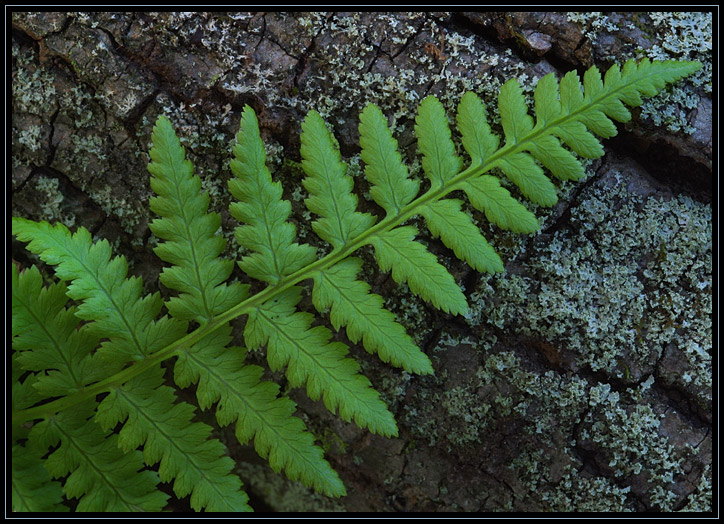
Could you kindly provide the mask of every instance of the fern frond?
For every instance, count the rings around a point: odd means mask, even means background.
[[[124,279],[126,271],[125,261],[119,257],[109,262],[110,252],[106,243],[91,244],[88,232],[81,228],[73,237],[64,227],[57,227],[49,234],[47,224],[18,221],[16,232],[18,238],[33,238],[28,248],[35,249],[47,261],[58,265],[57,275],[73,280],[67,290],[68,296],[83,301],[76,312],[78,317],[93,321],[82,328],[95,333],[102,328],[110,340],[99,348],[99,354],[107,359],[113,349],[115,362],[121,359],[144,359],[185,334],[185,323],[176,322],[166,317],[157,322],[153,320],[160,311],[161,302],[158,296],[140,298],[140,279]],[[179,414],[191,407],[183,403],[174,408],[161,387],[162,375],[158,375],[156,388],[132,389],[135,394],[130,401],[126,391],[127,404],[114,402],[125,388],[132,388],[134,380],[118,387],[109,386],[109,392],[97,416],[107,430],[126,420],[120,435],[135,435],[131,446],[120,437],[118,442],[127,453],[144,443],[144,455],[149,466],[161,459],[154,452],[153,442],[164,441],[164,449],[177,451],[174,460],[162,462],[161,473],[165,481],[178,475],[175,489],[184,495],[194,489],[192,497],[197,509],[206,504],[222,507],[218,498],[209,494],[209,484],[218,483],[224,490],[237,487],[227,495],[234,508],[246,508],[246,495],[239,491],[239,480],[228,474],[233,464],[220,458],[219,443],[215,441],[203,442],[194,441],[184,447],[172,443],[170,437],[178,431],[178,423],[191,434],[193,426],[182,418],[175,420],[164,419],[161,415],[165,413]],[[187,481],[186,462],[195,463],[208,468],[191,481]],[[87,454],[103,453],[107,444],[97,444]],[[208,447],[215,447],[217,454],[212,467]],[[99,309],[85,313],[90,303]],[[162,370],[158,365],[154,367],[159,374]],[[106,266],[116,270],[107,273]],[[128,352],[129,346],[137,352]],[[97,362],[96,369],[103,369]]]
[[[401,325],[396,322],[393,314],[382,308],[382,299],[377,295],[369,294],[369,286],[355,278],[359,270],[358,259],[351,258],[343,261],[314,275],[313,301],[318,311],[322,312],[331,307],[331,321],[336,330],[346,326],[348,336],[354,343],[362,339],[365,349],[371,353],[377,353],[382,360],[415,372],[428,373],[433,372],[429,360],[414,344]],[[374,225],[375,219],[370,214],[356,212],[357,198],[351,191],[353,186],[352,178],[345,175],[346,167],[342,162],[336,141],[317,112],[311,111],[302,125],[301,143],[302,165],[307,176],[303,182],[311,196],[305,201],[309,210],[322,217],[311,224],[320,237],[329,242],[337,249],[343,248],[350,239],[359,237]]]
[[[392,276],[395,282],[408,284],[411,291],[441,310],[453,314],[464,314],[467,310],[467,300],[452,276],[448,272],[426,248],[414,239],[418,232],[414,226],[402,226],[378,235],[371,242],[375,249],[375,254],[378,264],[383,271],[392,270]]]
[[[40,402],[44,399],[43,395],[39,393],[35,385],[40,377],[42,377],[42,373],[30,373],[24,369],[18,361],[19,352],[13,351],[11,357],[11,373],[12,385],[11,408],[13,413],[24,410]],[[19,425],[13,418],[11,428],[13,440],[17,441],[25,438],[27,428],[23,425]]]
[[[358,373],[359,366],[355,360],[347,357],[348,349],[344,344],[330,341],[331,333],[323,326],[310,327],[315,317],[309,314],[298,312],[294,309],[301,298],[301,288],[294,286],[250,313],[246,325],[244,335],[249,348],[254,349],[267,343],[267,357],[271,370],[278,370],[286,366],[286,375],[293,388],[306,384],[307,395],[315,401],[322,397],[326,407],[334,414],[338,408],[341,417],[346,421],[354,420],[359,427],[366,427],[372,432],[388,436],[397,434],[397,427],[393,417],[367,378]]]
[[[441,238],[444,244],[453,250],[456,256],[478,271],[494,273],[503,271],[503,262],[468,215],[461,210],[462,201],[455,199],[444,199],[432,203],[421,209],[421,214],[424,218],[431,233],[435,236]]]
[[[238,283],[224,284],[233,270],[233,262],[219,257],[226,244],[222,236],[216,234],[221,224],[221,217],[216,213],[208,213],[209,195],[201,190],[201,179],[194,174],[191,162],[185,158],[185,152],[168,119],[160,116],[152,133],[153,147],[150,152],[151,160],[147,168],[152,175],[150,181],[151,187],[158,196],[150,199],[149,203],[151,210],[162,218],[152,221],[149,225],[152,233],[165,240],[153,250],[161,259],[174,265],[163,269],[160,278],[162,284],[180,292],[179,296],[171,298],[166,306],[173,317],[182,320],[207,321],[241,301],[248,295],[248,287]]]
[[[491,131],[487,118],[485,106],[481,99],[473,92],[468,92],[463,95],[459,104],[456,119],[462,142],[464,148],[472,160],[472,166],[479,166],[498,150],[500,142],[499,137]]]
[[[280,182],[272,182],[271,175],[266,166],[266,156],[255,113],[250,107],[245,106],[233,150],[234,158],[229,165],[235,177],[229,181],[230,192],[239,202],[232,203],[229,208],[232,216],[245,225],[237,227],[235,233],[238,243],[254,252],[242,258],[238,265],[250,277],[273,284],[278,283],[281,279],[316,260],[316,251],[311,245],[295,243],[296,229],[288,220],[291,210],[291,204],[282,198],[282,188]]]
[[[232,460],[225,455],[225,447],[218,440],[209,438],[212,428],[202,423],[192,422],[194,407],[184,402],[176,403],[173,389],[164,385],[163,368],[155,366],[121,386],[113,389],[99,404],[95,418],[104,430],[110,430],[120,422],[124,422],[118,436],[118,446],[125,452],[130,452],[142,445],[144,462],[148,465],[159,463],[159,475],[162,482],[174,481],[173,488],[176,495],[180,498],[191,494],[190,503],[192,509],[199,511],[204,508],[208,511],[252,511],[247,504],[248,497],[241,489],[241,481],[231,473],[234,465]]]
[[[487,219],[492,223],[503,229],[507,229],[517,233],[533,233],[539,229],[538,221],[535,215],[510,195],[509,191],[501,186],[498,178],[488,175],[484,175],[478,178],[472,178],[466,181],[462,187],[474,207],[485,214]]]
[[[393,418],[365,376],[357,373],[359,366],[353,359],[345,357],[348,349],[344,344],[328,342],[332,333],[322,326],[311,328],[313,316],[295,311],[301,296],[301,289],[295,286],[280,293],[273,299],[252,309],[249,313],[244,335],[247,346],[252,350],[267,344],[267,359],[272,370],[279,370],[286,366],[286,374],[293,388],[305,385],[309,398],[316,400],[323,396],[324,404],[333,414],[338,408],[341,417],[347,421],[354,419],[357,424],[374,432],[390,436],[398,432]],[[270,272],[256,277],[274,284],[287,274],[308,263],[297,264],[315,250],[309,246],[294,243],[295,228],[287,221],[291,205],[281,198],[281,186],[273,184],[266,166],[257,121],[253,110],[247,106],[242,117],[241,127],[234,150],[236,159],[232,161],[232,170],[238,178],[229,182],[234,196],[244,200],[244,204],[232,204],[232,215],[248,224],[237,229],[237,238],[242,246],[258,251],[263,248]],[[323,129],[315,126],[313,117],[310,121],[308,143],[313,141],[313,135],[324,140],[316,146],[328,154],[335,151]],[[317,173],[319,166],[309,166],[312,184],[322,176],[330,177],[338,183],[341,173],[337,165],[336,172],[323,169],[326,174]],[[353,201],[347,200],[348,217],[355,217],[354,210],[349,211],[349,204]],[[325,206],[329,194],[317,201]],[[334,166],[335,155],[330,160]],[[271,236],[272,228],[277,236]],[[290,266],[287,260],[295,260]],[[323,214],[329,211],[319,209]]]
[[[499,106],[506,145],[493,155],[495,158],[484,171],[497,166],[517,185],[523,194],[533,202],[543,206],[551,206],[557,201],[555,189],[525,150],[529,152],[558,178],[575,180],[583,176],[582,167],[560,144],[566,145],[582,158],[599,158],[604,152],[600,143],[589,129],[603,138],[610,138],[618,133],[611,119],[626,123],[632,116],[623,103],[636,107],[642,103],[642,96],[653,96],[666,85],[692,73],[701,67],[701,63],[668,61],[654,62],[644,59],[639,62],[628,60],[622,70],[616,65],[611,66],[603,79],[595,66],[586,71],[582,88],[576,72],[568,72],[559,84],[551,73],[539,81],[534,94],[536,114],[535,123],[528,113],[519,84],[511,79],[502,87],[499,99]],[[473,158],[481,156],[474,143],[465,146]]]
[[[444,108],[437,98],[429,96],[421,101],[416,119],[415,131],[418,137],[418,146],[423,156],[422,165],[424,173],[430,179],[432,188],[441,187],[459,172],[462,166],[462,160],[455,153],[455,149]]]
[[[428,374],[433,372],[429,358],[417,347],[401,325],[396,322],[394,314],[383,308],[383,299],[378,295],[369,292],[370,286],[364,282],[355,279],[361,268],[362,261],[355,257],[350,257],[327,269],[316,273],[314,277],[313,302],[318,311],[322,312],[330,308],[330,319],[334,328],[338,330],[345,325],[347,335],[352,342],[363,340],[363,344],[368,353],[376,352],[383,361],[402,368],[412,373]]]
[[[157,488],[160,481],[173,481],[177,496],[189,495],[194,509],[248,509],[247,499],[220,442],[211,438],[208,425],[193,421],[194,407],[177,400],[172,387],[164,382],[162,362],[175,356],[174,379],[179,388],[194,385],[201,410],[215,406],[218,425],[234,424],[239,442],[254,441],[255,450],[277,470],[327,495],[342,496],[346,490],[295,412],[295,403],[279,393],[279,385],[262,380],[262,368],[244,364],[245,350],[232,345],[230,320],[248,314],[243,335],[249,349],[266,346],[269,368],[284,371],[291,387],[305,386],[310,398],[377,434],[397,435],[394,418],[342,343],[332,341],[330,329],[314,324],[314,315],[297,311],[303,280],[313,279],[312,302],[320,312],[329,310],[330,323],[385,361],[416,373],[432,373],[432,365],[365,282],[356,279],[362,263],[352,253],[371,244],[379,266],[435,307],[455,315],[467,311],[465,295],[445,267],[415,238],[418,230],[406,222],[421,215],[431,233],[476,270],[494,272],[504,269],[501,260],[451,193],[459,192],[495,226],[523,234],[539,230],[538,218],[516,198],[519,193],[539,206],[552,206],[557,200],[556,188],[542,167],[561,180],[579,180],[585,173],[579,158],[597,158],[604,153],[598,138],[616,135],[614,120],[624,122],[631,118],[629,107],[702,66],[694,62],[642,62],[611,67],[603,77],[595,67],[586,71],[582,83],[574,72],[557,81],[552,75],[541,78],[534,92],[535,118],[530,113],[517,81],[505,83],[498,100],[503,136],[492,133],[482,101],[470,92],[461,99],[455,120],[471,164],[463,170],[442,105],[432,96],[422,101],[415,128],[429,189],[419,196],[420,182],[410,177],[385,118],[378,107],[369,104],[360,115],[361,156],[373,201],[384,210],[384,218],[358,212],[353,186],[332,134],[318,114],[312,111],[303,124],[302,153],[308,209],[318,216],[312,229],[333,248],[318,260],[315,248],[297,242],[289,202],[282,199],[282,185],[271,180],[256,115],[245,106],[234,148],[231,214],[242,223],[235,232],[239,244],[249,252],[238,264],[248,276],[269,284],[255,296],[247,296],[247,287],[227,282],[234,264],[218,257],[224,247],[218,214],[208,212],[209,201],[169,122],[161,117],[153,133],[151,207],[161,217],[150,226],[162,241],[155,252],[170,265],[162,272],[161,283],[179,294],[164,304],[159,293],[141,297],[141,279],[128,277],[125,259],[112,256],[107,241],[92,242],[90,232],[13,218],[13,233],[52,267],[63,282],[44,287],[37,269],[13,273],[12,436],[14,509],[55,509],[63,496],[79,498],[78,509],[96,511],[161,510],[168,496]],[[509,192],[491,172],[507,176],[517,188]],[[159,316],[165,304],[172,316]],[[189,322],[199,326],[187,333]],[[144,468],[157,465],[159,473]]]
[[[56,448],[43,463],[53,479],[66,477],[63,488],[65,496],[69,498],[79,498],[78,511],[112,512],[121,511],[159,511],[165,506],[168,496],[156,488],[159,481],[157,473],[144,469],[141,451],[125,453],[119,448],[117,435],[102,431],[99,426],[89,421],[95,409],[95,402],[91,401],[60,413],[35,425],[29,435],[29,444],[45,450]]]
[[[399,283],[407,283],[411,291],[446,312],[459,313],[467,311],[467,304],[464,296],[450,274],[423,245],[413,240],[418,231],[410,225],[380,232],[371,237],[368,243],[374,246],[378,264],[383,271],[392,270],[393,279]],[[419,189],[419,181],[410,179],[386,120],[377,106],[369,103],[361,113],[359,127],[362,160],[366,163],[365,173],[372,186],[370,192],[374,200],[386,210],[388,216],[400,215],[405,207],[414,199]],[[457,171],[458,162],[441,156],[445,151],[450,152],[449,139],[443,129],[439,137],[427,137],[433,124],[445,124],[436,104],[430,100],[426,105],[417,127],[420,142],[424,144],[425,157],[423,163],[429,170],[429,176],[433,184],[432,191],[454,175],[453,170]]]
[[[420,213],[425,219],[427,225],[433,235],[442,239],[443,243],[454,251],[459,258],[465,261],[472,267],[483,272],[501,272],[503,268],[502,261],[482,235],[469,216],[461,211],[462,201],[452,199],[433,202],[421,209]],[[459,172],[462,166],[462,160],[456,155],[446,115],[441,103],[434,97],[426,97],[420,105],[415,128],[418,138],[418,144],[423,157],[422,166],[425,173],[431,182],[431,188],[435,189],[444,185]],[[462,110],[464,124],[472,131],[465,139],[470,143],[470,147],[484,150],[489,147],[497,147],[497,140],[488,141],[492,135],[484,126],[479,133],[473,122],[465,123],[465,118],[483,118],[482,103],[477,99],[479,107]]]

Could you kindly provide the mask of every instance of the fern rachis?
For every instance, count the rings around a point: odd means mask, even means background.
[[[222,510],[250,508],[220,444],[209,437],[210,427],[192,420],[194,408],[176,399],[173,388],[164,384],[161,363],[175,355],[174,380],[178,388],[194,385],[201,410],[215,405],[220,426],[235,422],[238,441],[254,440],[255,449],[277,470],[333,497],[345,494],[344,487],[299,418],[292,416],[295,406],[275,384],[261,379],[261,368],[244,363],[244,350],[231,345],[231,320],[246,314],[245,343],[249,350],[265,346],[270,369],[284,370],[292,387],[305,387],[311,399],[322,399],[328,409],[378,434],[397,435],[396,422],[342,343],[332,341],[329,328],[311,325],[315,316],[297,310],[303,280],[312,279],[312,303],[320,313],[329,310],[330,323],[385,361],[414,373],[432,373],[432,365],[365,282],[357,279],[361,263],[352,253],[371,244],[380,267],[440,310],[461,315],[467,308],[465,297],[447,270],[415,238],[419,230],[403,223],[417,215],[460,258],[479,271],[501,272],[504,264],[461,208],[461,200],[444,198],[458,189],[495,225],[523,234],[538,230],[538,220],[490,172],[495,168],[511,179],[525,197],[544,207],[556,203],[556,190],[537,162],[562,180],[581,178],[583,166],[563,143],[579,156],[597,158],[604,151],[590,130],[606,139],[617,132],[609,117],[624,122],[631,117],[622,102],[632,106],[701,66],[697,62],[628,63],[610,68],[603,79],[595,67],[585,73],[583,87],[575,73],[569,73],[558,83],[551,74],[540,80],[534,93],[536,121],[530,116],[518,83],[511,80],[502,87],[498,102],[505,143],[488,128],[483,103],[472,92],[462,96],[456,120],[471,164],[465,170],[455,151],[443,107],[433,96],[422,101],[415,128],[430,188],[418,197],[420,181],[410,178],[382,112],[371,104],[361,112],[360,140],[371,197],[386,213],[381,219],[361,212],[332,135],[319,115],[311,111],[302,125],[302,153],[308,209],[319,217],[311,227],[333,249],[321,259],[310,245],[297,243],[289,203],[281,199],[281,185],[271,181],[254,111],[245,107],[233,152],[230,211],[240,223],[235,238],[251,252],[238,262],[245,275],[269,284],[253,296],[246,285],[227,283],[233,264],[218,257],[225,244],[218,234],[219,216],[208,212],[209,201],[169,122],[161,117],[154,128],[151,161],[152,210],[160,217],[149,227],[162,240],[154,252],[170,265],[162,271],[160,282],[178,294],[164,303],[158,294],[141,297],[140,279],[128,278],[124,259],[112,257],[107,242],[93,242],[85,228],[71,235],[67,228],[13,218],[13,233],[56,270],[56,276],[70,284],[43,288],[37,270],[18,272],[13,265],[13,455],[19,472],[45,467],[49,473],[40,486],[27,484],[16,474],[17,494],[47,489],[50,500],[79,496],[82,509],[162,508],[166,500],[154,487],[158,480],[173,481],[178,497],[190,494],[193,509]],[[85,446],[91,458],[110,452],[97,488],[78,478],[92,469],[70,451],[73,445]],[[33,333],[41,307],[52,307],[57,332]],[[125,455],[137,469],[123,469],[124,480],[108,467]],[[125,485],[116,501],[102,486]],[[148,494],[126,486],[135,478]],[[63,487],[49,479],[70,474]],[[66,308],[66,296],[79,302],[78,308]],[[60,442],[60,447],[44,460],[44,451]],[[70,407],[81,408],[82,415],[68,416]],[[138,472],[143,463],[159,470]],[[188,322],[199,323],[189,334]]]

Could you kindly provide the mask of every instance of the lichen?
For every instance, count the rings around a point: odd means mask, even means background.
[[[711,466],[707,465],[699,480],[695,491],[687,497],[688,504],[680,511],[685,512],[694,512],[703,513],[712,511],[713,491]]]
[[[555,487],[541,493],[541,499],[546,505],[546,510],[558,512],[628,512],[635,511],[629,499],[630,487],[620,487],[609,479],[602,477],[583,477],[577,469],[568,465],[562,478]]]
[[[66,213],[62,205],[61,205],[64,200],[64,196],[59,190],[59,179],[43,175],[39,175],[34,178],[35,188],[42,197],[40,210],[42,219],[52,222],[59,221],[70,227],[74,225],[76,219],[75,215]]]
[[[653,411],[646,396],[653,382],[652,377],[637,387],[615,392],[609,383],[591,383],[578,377],[566,377],[550,370],[541,376],[522,369],[519,359],[510,352],[489,357],[480,375],[483,384],[504,382],[515,386],[516,390],[512,395],[514,404],[524,404],[532,410],[525,419],[525,432],[538,434],[536,447],[526,447],[511,465],[532,493],[538,493],[550,511],[628,511],[632,509],[632,501],[627,495],[631,490],[630,484],[636,476],[646,475],[648,505],[661,510],[671,510],[678,497],[671,491],[675,476],[683,474],[681,465],[685,457],[659,431],[661,414]],[[607,476],[580,475],[583,465],[578,457],[583,456],[576,448],[595,451],[595,457],[609,462],[598,465]],[[560,449],[561,436],[573,432],[575,436]],[[559,456],[543,452],[549,447],[559,450]],[[561,468],[563,462],[563,474],[553,472]]]
[[[41,141],[41,127],[32,125],[17,134],[18,143],[28,148],[32,153],[40,150],[42,146]]]
[[[13,74],[13,80],[11,84],[13,105],[15,113],[28,113],[38,115],[47,115],[54,105],[48,105],[48,100],[52,100],[56,94],[54,78],[46,69],[37,66],[37,58],[32,48],[22,48],[13,41],[12,50],[12,56],[15,67]]]
[[[686,380],[705,388],[711,387],[711,208],[683,196],[666,201],[650,198],[645,201],[627,190],[625,176],[616,176],[613,187],[594,188],[572,212],[571,226],[555,233],[527,264],[525,273],[490,277],[472,297],[471,325],[483,318],[497,327],[511,329],[523,335],[558,343],[564,348],[575,353],[578,365],[624,379],[624,369],[619,365],[621,358],[634,373],[632,381],[651,370],[666,346],[673,343],[684,349],[688,359]],[[526,323],[516,322],[525,317]]]

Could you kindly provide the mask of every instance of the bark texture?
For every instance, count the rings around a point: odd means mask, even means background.
[[[151,291],[157,289],[160,266],[150,246],[147,158],[151,127],[160,113],[170,117],[222,217],[230,242],[228,256],[236,256],[228,208],[229,148],[245,103],[257,110],[273,170],[293,203],[301,238],[313,237],[303,208],[298,171],[300,123],[308,110],[317,109],[332,126],[353,174],[359,172],[358,113],[368,101],[378,104],[390,119],[410,165],[419,165],[412,130],[417,103],[428,94],[436,94],[451,112],[466,90],[475,90],[493,109],[500,84],[516,76],[528,92],[543,74],[620,63],[631,57],[698,59],[707,65],[700,74],[643,106],[606,146],[607,156],[589,165],[586,182],[561,185],[561,202],[551,210],[535,210],[546,219],[538,236],[507,235],[480,221],[484,232],[506,263],[506,273],[486,277],[471,271],[431,237],[425,239],[465,289],[472,310],[466,318],[451,317],[428,307],[369,263],[367,279],[434,362],[435,376],[416,378],[384,365],[353,344],[351,349],[396,416],[402,434],[386,440],[344,423],[298,391],[290,392],[350,493],[339,501],[323,498],[274,473],[250,448],[237,445],[231,432],[220,431],[257,511],[698,511],[711,509],[712,443],[712,189],[711,14],[701,13],[224,13],[91,13],[17,12],[12,14],[12,214],[79,225],[113,241]],[[30,263],[20,246],[13,245],[13,259]],[[183,499],[170,509],[184,511]]]

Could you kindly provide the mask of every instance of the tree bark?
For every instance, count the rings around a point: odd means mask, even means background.
[[[276,474],[247,446],[239,446],[230,430],[220,430],[257,511],[285,511],[694,511],[711,509],[712,405],[712,267],[711,14],[593,13],[93,13],[15,12],[12,16],[12,214],[87,227],[95,236],[110,239],[151,291],[158,290],[159,263],[152,251],[147,164],[151,127],[161,113],[173,121],[230,239],[226,256],[239,258],[231,233],[236,225],[227,212],[230,145],[245,103],[257,111],[273,174],[283,182],[302,239],[314,237],[305,217],[298,171],[300,123],[309,109],[318,110],[332,127],[352,174],[360,175],[358,113],[369,101],[379,105],[392,124],[408,165],[419,166],[413,131],[416,106],[425,95],[438,95],[451,116],[464,91],[475,90],[486,102],[493,122],[499,86],[516,77],[530,96],[536,78],[597,65],[603,72],[611,63],[642,56],[697,59],[708,64],[703,73],[647,105],[606,144],[607,156],[588,165],[589,177],[579,184],[560,184],[562,202],[551,210],[535,210],[544,220],[540,236],[507,235],[481,220],[481,228],[507,264],[503,275],[482,276],[468,269],[425,230],[420,236],[464,286],[472,311],[466,318],[452,317],[430,308],[368,263],[369,281],[433,361],[435,376],[413,377],[380,362],[340,334],[397,417],[400,438],[384,439],[339,420],[299,391],[289,392],[347,486],[348,495],[336,501],[322,497]],[[13,242],[13,258],[25,265],[33,261]],[[363,176],[355,176],[358,195],[366,189]],[[171,509],[184,511],[186,502],[177,500]]]

